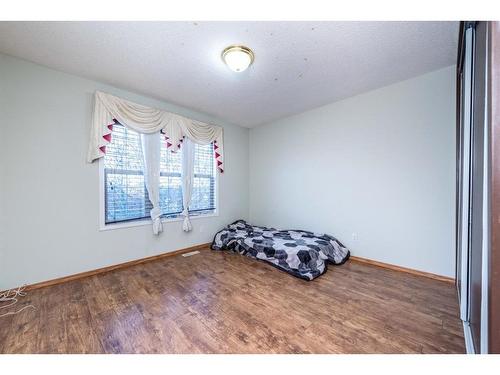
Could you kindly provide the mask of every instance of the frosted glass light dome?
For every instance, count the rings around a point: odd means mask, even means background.
[[[235,72],[241,72],[247,69],[252,63],[254,59],[254,55],[250,48],[243,46],[238,46],[234,45],[226,48],[222,53],[222,58],[228,67]]]

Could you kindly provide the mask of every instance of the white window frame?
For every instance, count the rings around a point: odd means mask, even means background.
[[[149,218],[144,218],[114,223],[110,223],[106,224],[105,217],[105,202],[104,169],[104,156],[98,160],[99,168],[99,231],[103,231],[128,228],[148,225],[152,225],[152,220]],[[190,220],[195,220],[204,218],[217,217],[219,216],[219,171],[215,165],[215,174],[214,185],[215,192],[214,196],[215,210],[211,213],[190,215]],[[176,217],[169,217],[162,218],[162,223],[175,222],[179,222],[184,220],[184,216],[180,215]]]

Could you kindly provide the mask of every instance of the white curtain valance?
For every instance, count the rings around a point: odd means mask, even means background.
[[[213,143],[216,162],[218,170],[222,173],[224,169],[223,158],[223,131],[221,127],[194,120],[169,112],[134,103],[106,93],[96,91],[89,148],[87,158],[90,163],[104,156],[106,150],[106,146],[111,140],[113,125],[117,122],[140,133],[147,134],[161,132],[165,137],[168,148],[177,151],[181,146],[184,137],[189,138],[192,142],[204,145]]]

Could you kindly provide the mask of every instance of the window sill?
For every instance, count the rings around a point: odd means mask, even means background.
[[[100,226],[99,231],[104,231],[129,228],[148,225],[152,225],[151,219],[140,219],[131,221],[118,223],[102,224]],[[214,213],[190,216],[190,220],[194,220],[219,216],[217,209]],[[161,223],[179,222],[183,221],[185,217],[180,216],[172,218],[163,218]]]

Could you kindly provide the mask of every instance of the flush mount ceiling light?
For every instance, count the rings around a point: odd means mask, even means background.
[[[254,60],[254,55],[253,51],[249,48],[244,46],[238,45],[233,45],[224,49],[221,55],[222,59],[229,68],[235,72],[241,72],[247,69],[251,65]]]

